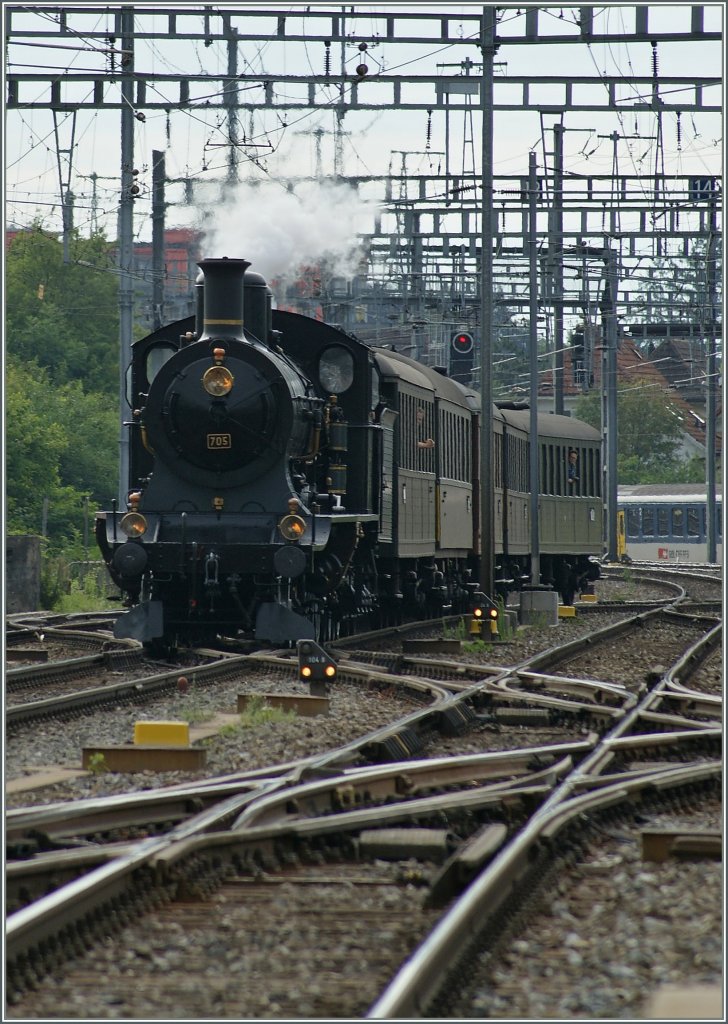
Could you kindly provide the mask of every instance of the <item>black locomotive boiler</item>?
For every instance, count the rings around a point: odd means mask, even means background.
[[[201,260],[196,315],[163,327],[134,344],[128,379],[130,450],[126,507],[98,513],[95,537],[128,609],[116,622],[116,636],[132,636],[159,650],[241,634],[280,645],[306,638],[327,641],[342,633],[402,620],[470,611],[479,583],[479,396],[441,373],[393,351],[369,347],[348,333],[309,317],[275,309],[266,282],[244,259]],[[544,415],[539,416],[541,568],[543,582],[554,586],[569,603],[579,586],[599,573],[590,556],[602,554],[599,432],[569,417]],[[522,409],[494,409],[496,572],[498,593],[518,588],[530,579],[529,415]],[[576,450],[580,473],[568,478],[569,451]]]

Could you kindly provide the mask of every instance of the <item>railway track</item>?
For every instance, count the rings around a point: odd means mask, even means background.
[[[117,706],[121,703],[141,704],[158,694],[173,692],[181,675],[192,665],[199,685],[225,678],[240,669],[246,655],[234,655],[234,644],[227,644],[227,652],[183,652],[177,663],[149,675],[145,669],[140,645],[133,641],[115,641],[107,630],[109,620],[98,620],[101,632],[88,632],[88,620],[85,616],[71,628],[47,625],[42,628],[45,640],[95,647],[99,653],[39,665],[34,663],[8,671],[6,684],[10,703],[6,713],[6,727],[10,732],[33,725],[48,718],[74,717],[89,708]],[[697,615],[719,614],[720,606],[718,598],[697,605],[689,599],[682,585],[670,580],[659,579],[648,573],[642,577],[642,583],[663,591],[665,596],[638,601],[619,596],[617,600],[601,600],[599,604],[580,606],[580,615],[603,614],[609,610],[620,616],[628,609],[634,613],[658,609],[667,601]],[[423,624],[414,624],[376,632],[378,644],[388,646],[393,639],[422,633]],[[19,634],[28,634],[37,638],[41,628],[16,615],[10,632],[14,639],[11,644],[17,651],[20,646]],[[332,643],[332,650],[345,651],[358,641],[343,640]],[[697,578],[692,585],[716,589],[717,580]],[[457,616],[441,623],[447,627],[461,621]],[[82,690],[75,685],[75,679],[86,679]],[[56,698],[48,693],[51,683],[59,694]],[[93,685],[100,672],[102,676],[101,685]],[[112,677],[123,673],[125,679],[118,681]],[[27,700],[28,692],[41,699]],[[618,579],[623,570],[615,570],[613,576]],[[425,624],[423,629],[432,631],[432,624]],[[19,700],[16,694],[26,694],[26,699]]]
[[[29,837],[41,837],[45,852],[9,864],[9,894],[15,910],[8,920],[9,977],[17,1006],[65,949],[96,947],[93,918],[107,929],[107,913],[133,924],[138,914],[164,902],[164,921],[201,920],[208,897],[214,909],[236,907],[229,920],[239,922],[240,893],[249,893],[261,921],[260,900],[284,891],[314,894],[323,918],[321,892],[332,888],[366,894],[363,875],[377,879],[383,862],[387,867],[379,898],[409,923],[384,958],[389,971],[411,951],[428,981],[400,975],[388,987],[381,964],[360,979],[356,1015],[417,1013],[440,998],[439,987],[467,953],[459,925],[435,952],[426,934],[439,935],[446,922],[464,913],[466,935],[473,937],[472,915],[483,921],[502,911],[489,903],[493,893],[530,886],[535,851],[538,863],[578,821],[597,821],[616,806],[646,810],[654,793],[714,792],[720,773],[719,695],[691,687],[690,676],[714,659],[720,636],[715,620],[692,615],[667,615],[654,608],[606,629],[600,643],[624,648],[627,633],[636,633],[643,649],[648,627],[667,632],[693,634],[687,654],[681,647],[673,672],[656,672],[657,657],[647,652],[640,679],[621,686],[574,668],[559,676],[557,657],[573,660],[580,650],[593,659],[594,634],[511,665],[456,663],[450,659],[399,654],[394,675],[377,652],[340,649],[339,676],[345,685],[364,686],[371,695],[412,684],[417,709],[396,722],[324,754],[278,764],[229,778],[67,805],[12,810],[8,816],[9,838],[20,850]],[[512,848],[505,877],[493,876],[475,909],[455,911],[464,897]],[[248,657],[274,674],[291,677],[291,657],[280,653]],[[305,985],[299,991],[304,1004],[330,1015],[332,994],[325,985],[315,999]],[[272,975],[269,990],[257,985],[257,1011],[276,1010],[278,985]],[[474,732],[479,753],[451,752]],[[510,646],[505,642],[489,651],[503,656]],[[495,741],[509,749],[483,751]],[[281,920],[271,905],[270,921]],[[547,742],[528,742],[546,733]]]

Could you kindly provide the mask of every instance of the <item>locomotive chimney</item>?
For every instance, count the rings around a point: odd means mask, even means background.
[[[268,308],[270,291],[264,278],[258,273],[248,270],[244,277],[244,292],[245,326],[258,340],[267,344],[269,340],[269,317]]]
[[[220,259],[205,259],[197,263],[204,275],[204,308],[202,338],[222,339],[226,338],[242,340],[243,336],[243,322],[244,294],[243,283],[245,272],[251,263],[243,259],[230,259],[225,257]]]

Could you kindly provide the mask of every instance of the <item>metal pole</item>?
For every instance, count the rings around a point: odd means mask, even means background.
[[[129,485],[129,438],[125,421],[126,370],[131,360],[131,347],[133,324],[133,200],[132,187],[134,183],[133,169],[134,159],[134,8],[122,7],[119,17],[121,21],[121,45],[125,52],[121,85],[122,104],[121,113],[121,192],[118,221],[119,275],[120,369],[120,448],[119,471],[119,498],[122,509],[126,507],[126,496]]]
[[[531,584],[535,587],[540,584],[540,557],[538,519],[539,498],[538,431],[538,336],[537,328],[538,296],[537,206],[538,185],[535,152],[529,152],[529,310],[530,320],[529,335],[530,357],[530,403],[529,426],[530,439],[529,454],[531,566]]]
[[[237,115],[238,99],[236,82],[238,77],[237,49],[238,45],[238,30],[230,24],[230,15],[223,15],[228,53],[227,67],[228,79],[224,91],[224,101],[227,113],[228,145],[228,159],[227,184],[235,184],[238,180],[238,128]]]
[[[153,187],[152,196],[152,321],[154,330],[160,328],[164,321],[164,241],[165,219],[165,157],[163,151],[153,151],[152,174]]]
[[[481,368],[480,513],[481,525],[480,548],[481,553],[480,572],[481,590],[491,596],[494,590],[494,553],[495,541],[494,518],[492,398],[492,365],[493,277],[492,255],[494,230],[493,201],[493,73],[495,46],[496,8],[484,5],[482,20],[482,71],[480,95],[482,118],[482,148],[481,193],[482,228],[480,290],[480,364]]]
[[[617,396],[617,316],[616,311],[617,289],[617,256],[607,245],[605,249],[606,273],[606,288],[604,318],[605,339],[603,343],[602,380],[602,429],[605,448],[604,483],[603,495],[606,509],[606,543],[608,559],[613,562],[617,562],[617,437],[618,433]]]
[[[717,560],[716,519],[716,467],[715,462],[716,442],[716,292],[716,193],[713,189],[710,200],[708,246],[707,244],[707,315],[706,402],[706,477],[707,561],[715,563]]]
[[[59,110],[53,109],[53,116],[62,210],[63,236],[63,259],[64,265],[70,263],[70,245],[73,233],[73,212],[74,196],[70,189],[73,167],[75,142],[76,110],[71,111],[71,136],[69,149],[61,148],[58,121]],[[61,159],[62,153],[68,156],[68,167],[65,182],[63,172]]]
[[[556,414],[564,415],[564,309],[563,250],[563,138],[565,129],[562,124],[553,127],[554,137],[553,227],[551,232],[550,249],[552,257],[553,279],[554,336],[554,410]]]

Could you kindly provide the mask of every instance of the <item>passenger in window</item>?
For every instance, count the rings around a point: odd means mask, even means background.
[[[568,481],[570,485],[579,480],[578,461],[578,452],[574,449],[569,449],[568,456]]]
[[[416,431],[417,437],[417,449],[432,449],[436,446],[433,438],[421,438],[421,435],[425,433],[425,409],[419,406],[416,412],[417,429]]]

